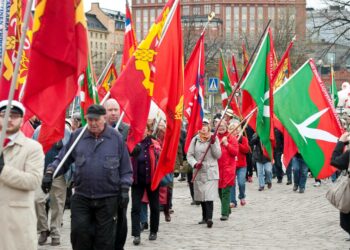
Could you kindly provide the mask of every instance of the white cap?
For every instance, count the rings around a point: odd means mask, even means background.
[[[23,116],[25,112],[25,108],[24,108],[23,104],[15,100],[12,100],[11,105],[12,112],[13,111],[19,111],[22,115]],[[4,100],[0,102],[0,111],[5,110],[9,103],[9,101],[8,100]]]
[[[209,125],[209,120],[207,118],[203,118],[202,123],[208,123]]]

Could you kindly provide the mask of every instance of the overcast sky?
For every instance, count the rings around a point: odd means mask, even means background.
[[[84,5],[85,11],[86,11],[90,10],[91,4],[91,2],[98,2],[100,3],[100,7],[114,10],[118,10],[124,13],[125,13],[125,0],[84,0]],[[318,8],[322,7],[323,0],[306,0],[307,4],[307,7],[311,7]],[[129,3],[131,3],[131,0],[129,0]]]

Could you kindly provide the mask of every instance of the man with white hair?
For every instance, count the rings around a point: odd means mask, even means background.
[[[107,124],[115,128],[117,123],[120,118],[120,107],[118,103],[115,99],[111,98],[104,103],[104,106],[106,110],[106,118]],[[121,121],[119,127],[118,126],[118,131],[122,134],[124,141],[126,141],[128,134],[129,130],[129,126],[128,125]]]

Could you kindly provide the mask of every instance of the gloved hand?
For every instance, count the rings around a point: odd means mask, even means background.
[[[51,172],[46,172],[42,181],[42,185],[41,186],[42,190],[45,194],[50,192],[50,190],[52,185],[53,177],[53,173]]]
[[[5,164],[4,162],[4,158],[2,152],[0,155],[0,175],[1,173],[3,168]]]
[[[210,143],[213,144],[215,143],[216,139],[216,135],[214,134],[215,135],[211,135]]]
[[[136,157],[140,154],[141,150],[141,145],[139,144],[137,144],[134,148],[132,152],[131,151],[130,156],[135,157]]]
[[[198,162],[194,165],[194,168],[199,170],[200,169],[202,168],[202,163]]]
[[[120,200],[119,202],[119,206],[123,208],[127,208],[129,201],[129,189],[127,188],[122,188],[121,191]]]

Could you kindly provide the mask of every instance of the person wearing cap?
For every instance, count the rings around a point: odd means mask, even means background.
[[[218,183],[219,177],[218,160],[221,156],[221,151],[219,139],[214,135],[211,134],[210,129],[210,125],[208,119],[204,118],[202,124],[202,128],[194,138],[191,141],[187,154],[187,161],[194,169],[194,176],[197,171],[197,175],[194,181],[194,200],[200,202],[201,202],[202,212],[202,219],[198,224],[207,224],[207,228],[211,228],[213,224],[213,201],[218,197]],[[203,156],[208,146],[210,148],[203,161],[201,162]]]
[[[81,127],[82,123],[81,122],[81,116],[80,112],[76,112],[76,114],[75,112],[71,118],[72,125],[71,130],[73,132],[77,130],[77,129]]]
[[[114,128],[115,128],[117,123],[120,118],[120,107],[118,103],[115,99],[111,98],[104,103],[104,106],[106,110],[106,120],[108,124]],[[118,130],[122,135],[124,140],[126,141],[128,134],[129,130],[129,126],[125,123],[121,121],[119,125]]]
[[[32,250],[37,249],[36,218],[34,204],[34,196],[35,190],[39,187],[43,175],[44,161],[44,154],[41,145],[37,142],[24,136],[20,129],[23,122],[23,117],[25,110],[22,104],[17,101],[12,101],[9,118],[6,131],[6,137],[3,151],[0,155],[0,228],[1,233],[0,235],[1,249],[25,249]],[[4,127],[4,122],[5,110],[9,103],[7,100],[0,102],[0,133]]]
[[[132,169],[128,151],[121,134],[111,127],[107,125],[105,120],[106,110],[102,105],[93,104],[87,110],[86,118],[87,120],[87,129],[60,170],[57,175],[59,175],[66,171],[73,162],[75,163],[74,182],[74,193],[71,199],[71,243],[74,250],[93,249],[115,249],[115,235],[117,214],[118,206],[126,208],[129,201],[129,189],[132,183]],[[82,127],[72,134],[67,145],[63,147],[53,163],[48,166],[42,184],[43,192],[49,192],[52,184],[52,177],[55,170],[82,130]]]

